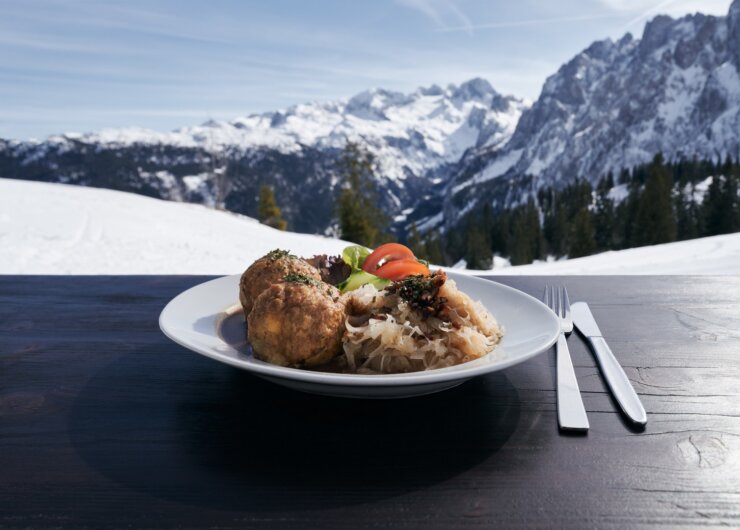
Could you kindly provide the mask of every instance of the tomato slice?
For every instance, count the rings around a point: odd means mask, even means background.
[[[374,272],[375,275],[388,280],[397,281],[412,275],[430,276],[430,272],[427,266],[413,259],[397,259],[399,260],[388,261]]]
[[[413,252],[407,247],[398,243],[386,243],[375,249],[365,260],[362,266],[363,270],[374,275],[381,261],[385,260],[386,263],[394,260],[407,259],[415,259]]]

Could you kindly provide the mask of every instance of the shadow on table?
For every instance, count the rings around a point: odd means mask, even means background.
[[[76,399],[70,418],[70,434],[74,447],[89,465],[110,479],[141,492],[161,498],[214,508],[248,510],[289,510],[318,509],[362,503],[414,491],[454,477],[495,454],[516,429],[521,412],[518,394],[504,374],[492,374],[439,394],[399,400],[355,400],[315,396],[284,389],[240,371],[180,351],[170,360],[147,367],[147,359],[158,354],[141,352],[123,357],[97,373]]]

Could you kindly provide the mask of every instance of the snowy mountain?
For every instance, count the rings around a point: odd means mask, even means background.
[[[336,159],[347,140],[363,142],[377,157],[381,206],[394,217],[399,229],[415,221],[421,233],[439,226],[451,231],[469,213],[487,203],[499,210],[520,203],[546,184],[561,187],[579,177],[597,182],[605,173],[647,162],[659,151],[669,160],[686,157],[712,158],[740,155],[740,0],[734,1],[726,18],[696,14],[677,19],[659,15],[647,24],[641,40],[627,34],[616,42],[609,39],[593,43],[547,79],[534,105],[512,96],[501,96],[486,80],[474,79],[457,86],[421,88],[408,94],[375,89],[335,102],[300,104],[285,110],[208,123],[167,133],[138,129],[115,129],[83,134],[64,134],[41,141],[0,140],[0,177],[79,184],[134,192],[159,198],[209,204],[219,203],[234,212],[255,216],[259,186],[271,185],[293,231],[331,233],[337,184]]]
[[[646,25],[642,38],[638,40],[627,34],[616,42],[609,39],[596,42],[577,55],[546,80],[539,98],[522,116],[512,137],[504,147],[496,150],[482,149],[469,153],[443,193],[445,220],[449,226],[476,205],[488,201],[498,206],[519,202],[523,196],[544,185],[562,185],[578,177],[596,182],[608,172],[647,162],[659,151],[668,159],[697,157],[711,159],[740,154],[740,0],[735,0],[726,18],[694,14],[675,20],[667,16],[657,16]]]
[[[344,241],[320,236],[277,231],[245,216],[211,209],[199,205],[183,204],[109,190],[5,179],[0,181],[0,274],[237,274],[254,260],[277,247],[289,249],[297,254],[309,256],[318,253],[339,254],[346,244]],[[740,261],[740,233],[607,253],[571,260],[496,269],[493,274],[737,274]]]
[[[156,197],[209,204],[218,200],[218,175],[223,175],[228,188],[220,188],[227,209],[240,213],[255,215],[259,185],[272,185],[291,227],[303,232],[324,232],[330,225],[337,179],[334,173],[336,156],[347,140],[362,142],[376,156],[380,186],[386,210],[395,215],[412,206],[433,187],[447,180],[447,168],[471,148],[502,146],[509,139],[527,102],[512,96],[502,96],[484,79],[473,79],[458,86],[420,88],[411,95],[379,89],[363,92],[349,99],[325,103],[306,103],[280,111],[242,117],[229,121],[214,121],[164,134],[139,128],[106,130],[84,134],[69,133],[38,141],[0,141],[0,176],[95,186],[136,192]]]

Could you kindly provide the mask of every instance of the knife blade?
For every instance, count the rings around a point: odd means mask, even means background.
[[[571,312],[574,324],[579,332],[589,344],[597,360],[603,375],[611,391],[625,415],[637,424],[645,425],[647,421],[646,412],[639,398],[627,376],[602,335],[588,305],[584,302],[577,302],[571,305]]]

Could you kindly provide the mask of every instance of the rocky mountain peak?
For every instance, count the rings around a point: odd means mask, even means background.
[[[538,100],[523,113],[510,140],[496,149],[483,151],[465,160],[447,189],[443,209],[448,227],[454,225],[460,215],[485,202],[496,205],[516,204],[522,197],[545,185],[560,186],[576,178],[587,179],[595,183],[606,173],[648,162],[660,151],[669,159],[695,156],[712,159],[740,153],[740,0],[735,0],[726,17],[695,14],[676,19],[661,14],[647,23],[641,39],[634,39],[629,33],[616,41],[607,39],[594,42],[563,65],[546,80]]]
[[[664,15],[658,15],[646,24],[644,30],[639,46],[640,53],[644,57],[651,53],[662,46],[665,45],[670,35],[670,31],[673,25],[674,20],[670,16]]]
[[[608,60],[616,45],[610,38],[594,42],[582,52],[582,55],[586,55],[591,58],[597,60]]]
[[[728,13],[728,21],[731,26],[737,27],[740,22],[740,0],[734,0],[730,6]]]
[[[423,96],[440,96],[444,94],[444,89],[436,84],[434,84],[428,87],[421,87],[418,89],[418,93]]]
[[[452,94],[452,98],[460,99],[466,101],[474,100],[483,101],[498,94],[487,80],[480,78],[474,78],[459,85]]]
[[[734,65],[740,70],[740,0],[734,0],[730,7],[727,19],[728,19],[728,49],[730,52]]]
[[[623,48],[628,45],[631,44],[634,39],[632,33],[628,32],[626,34],[617,41],[617,45],[620,49]]]

